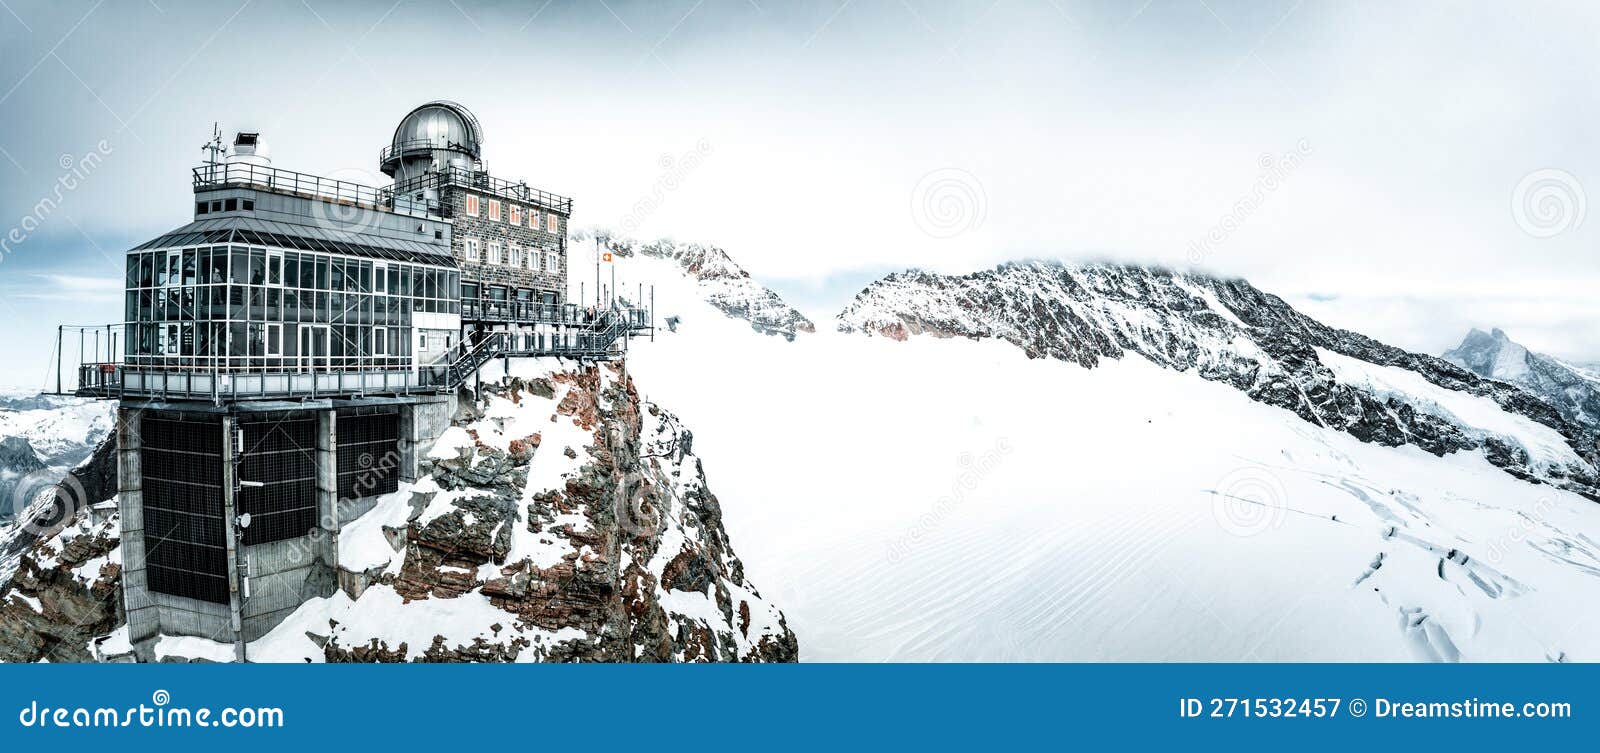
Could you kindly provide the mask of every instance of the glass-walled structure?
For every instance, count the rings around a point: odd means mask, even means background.
[[[459,272],[453,268],[447,247],[427,243],[329,232],[314,227],[246,220],[197,222],[131,250],[126,263],[125,362],[127,366],[227,373],[404,370],[416,366],[414,324],[419,314],[460,315]]]

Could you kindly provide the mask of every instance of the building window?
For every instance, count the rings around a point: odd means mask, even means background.
[[[208,213],[209,207],[208,202],[202,201],[196,203],[196,214],[199,215]]]
[[[541,225],[540,215],[537,211],[530,208],[528,212],[528,226],[532,229],[540,229]]]
[[[373,292],[383,294],[387,293],[387,273],[388,269],[387,264],[379,262],[374,262],[374,275]]]
[[[488,245],[488,264],[499,265],[503,263],[502,256],[502,245],[498,242],[490,242]]]
[[[270,356],[276,356],[281,355],[281,324],[272,323],[268,323],[265,330],[266,344],[266,354]]]
[[[386,327],[373,327],[372,334],[372,354],[375,356],[386,356],[387,336]]]
[[[546,213],[546,220],[547,230],[552,233],[558,232],[558,227],[557,216],[552,213]]]
[[[527,264],[528,268],[537,272],[540,268],[540,261],[538,252],[530,249],[528,253]]]
[[[521,247],[515,244],[509,244],[508,264],[513,267],[523,267],[523,251]]]
[[[283,282],[283,252],[269,250],[267,254],[267,276],[266,283],[271,286],[282,286]]]
[[[473,238],[468,238],[464,240],[465,255],[468,261],[475,262],[482,262],[479,239]]]
[[[522,225],[522,209],[519,205],[513,204],[508,206],[509,217],[508,222],[513,225]]]
[[[559,272],[559,261],[556,254],[547,252],[545,255],[545,268],[547,272],[554,273]]]
[[[488,202],[488,219],[491,221],[500,221],[501,217],[501,202],[497,200],[491,199]]]
[[[465,197],[465,203],[466,213],[470,216],[475,217],[479,216],[479,197],[475,195],[469,194]]]

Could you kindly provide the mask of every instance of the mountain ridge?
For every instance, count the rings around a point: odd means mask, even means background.
[[[1480,448],[1492,463],[1520,478],[1543,481],[1600,501],[1593,431],[1568,421],[1555,407],[1517,387],[1489,380],[1438,357],[1406,351],[1354,332],[1325,325],[1245,281],[1182,273],[1156,267],[1102,263],[1073,265],[1052,261],[1015,262],[964,275],[942,275],[916,270],[888,275],[864,289],[835,319],[838,330],[903,340],[915,335],[1002,339],[1020,348],[1031,358],[1053,358],[1093,369],[1101,360],[1136,353],[1162,366],[1230,384],[1256,400],[1290,410],[1311,423],[1344,431],[1364,440],[1390,446],[1410,444],[1436,455]],[[1374,366],[1414,372],[1436,387],[1486,399],[1559,435],[1566,448],[1530,447],[1513,437],[1463,424],[1461,417],[1403,400],[1381,390],[1343,383],[1319,354],[1319,348]]]

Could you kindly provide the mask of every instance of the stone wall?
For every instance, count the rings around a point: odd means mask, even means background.
[[[463,282],[476,282],[482,285],[503,285],[511,289],[528,288],[542,292],[555,292],[558,302],[565,302],[567,277],[566,240],[568,217],[523,203],[496,198],[502,204],[500,221],[489,220],[489,195],[454,185],[441,189],[441,203],[450,207],[454,223],[452,251],[460,264]],[[502,243],[502,263],[497,265],[484,263],[490,241]],[[509,266],[509,246],[512,242],[523,248],[525,256],[522,267]],[[480,241],[479,259],[467,259],[466,242],[470,237]],[[476,217],[467,214],[466,197],[470,194],[478,196],[479,210]],[[521,224],[513,225],[509,223],[510,207],[514,204],[521,207]],[[556,253],[559,262],[556,271],[546,271],[545,254]],[[527,252],[538,252],[540,259],[537,269],[528,268]],[[539,229],[529,228],[529,212],[536,212],[540,218]],[[546,214],[554,214],[557,219],[556,232],[548,231]]]

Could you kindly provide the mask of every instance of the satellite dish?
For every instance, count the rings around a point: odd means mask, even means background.
[[[251,513],[243,513],[238,516],[237,520],[238,526],[242,529],[246,529],[249,527],[251,520]]]

